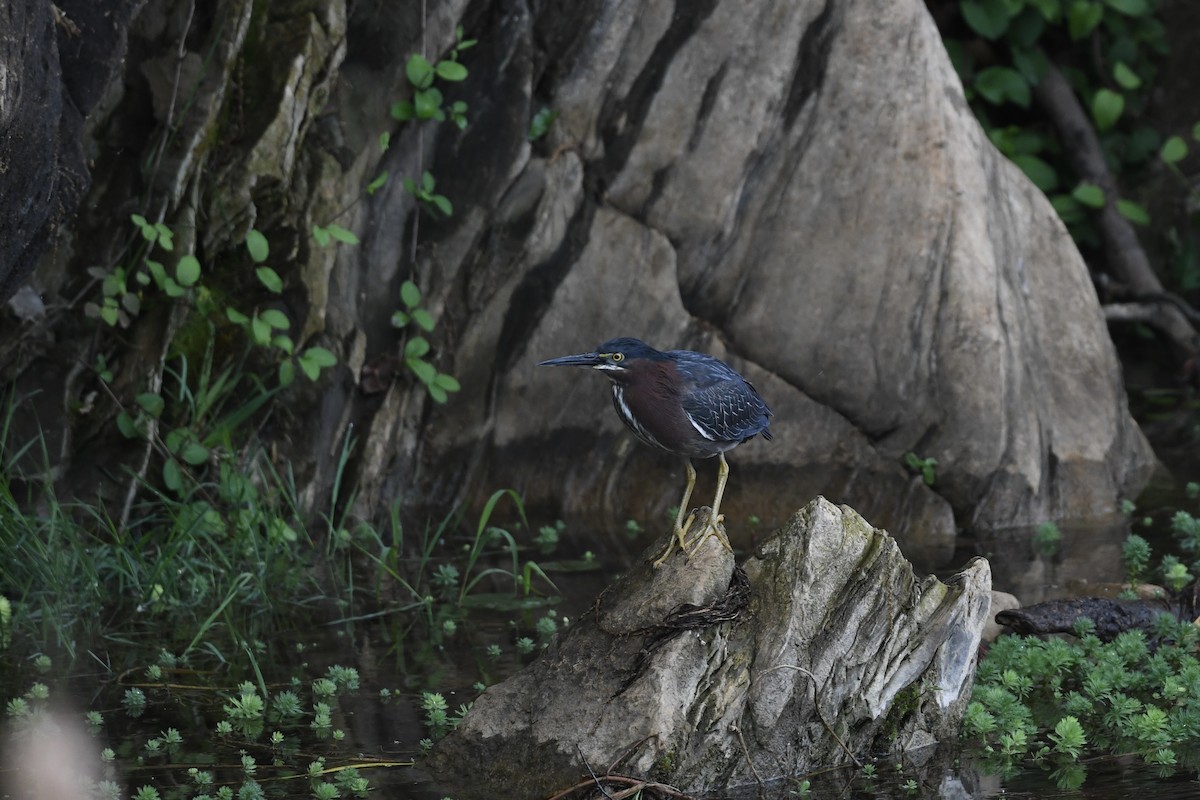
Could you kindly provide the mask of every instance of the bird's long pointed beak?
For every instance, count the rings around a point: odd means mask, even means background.
[[[594,367],[603,362],[598,353],[592,352],[564,356],[539,362],[538,366],[569,366]]]

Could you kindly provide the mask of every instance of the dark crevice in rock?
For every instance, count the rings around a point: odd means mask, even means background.
[[[687,152],[694,151],[698,146],[703,135],[708,120],[712,112],[722,84],[728,70],[728,61],[724,61],[709,79],[706,84],[690,137],[686,147]]]
[[[663,78],[678,52],[715,8],[717,0],[698,0],[694,2],[677,4],[670,24],[625,97],[619,98],[608,96],[598,118],[608,122],[600,131],[604,144],[604,155],[598,171],[589,170],[600,197],[610,179],[622,169],[631,150],[641,137],[641,129],[649,109],[661,86]]]
[[[808,26],[797,51],[796,65],[783,113],[784,129],[790,131],[800,111],[811,96],[818,91],[823,83],[834,36],[841,26],[832,23],[834,3],[828,0],[821,12]]]
[[[670,243],[672,247],[678,251],[679,243],[671,239],[667,231],[658,228],[648,223],[647,219],[650,210],[661,195],[673,172],[673,164],[655,172],[652,181],[652,187],[645,201],[633,216],[637,220],[656,232],[664,236]]]
[[[563,4],[555,0],[531,0],[530,12],[534,21],[532,31],[533,53],[532,94],[537,97],[553,98],[562,81],[575,70],[576,60],[588,52],[583,42],[594,34],[597,21],[605,6],[601,3]]]
[[[509,370],[512,364],[526,357],[525,344],[550,305],[556,288],[566,276],[588,243],[596,208],[595,203],[584,201],[570,221],[565,235],[553,254],[546,260],[530,269],[525,277],[513,292],[509,312],[505,317],[496,349],[497,357],[496,374],[503,374]]]

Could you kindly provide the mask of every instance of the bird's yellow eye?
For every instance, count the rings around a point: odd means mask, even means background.
[[[619,362],[624,359],[624,355],[620,352],[616,352],[611,355],[612,362]]]

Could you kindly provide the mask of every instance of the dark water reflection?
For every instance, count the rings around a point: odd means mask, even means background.
[[[1034,541],[1036,529],[1031,527],[1013,528],[986,532],[959,542],[953,563],[936,570],[945,576],[974,555],[984,556],[991,563],[993,589],[1015,595],[1024,606],[1063,597],[1094,593],[1099,585],[1117,583],[1123,579],[1122,546],[1130,532],[1130,520],[1122,515],[1105,520],[1083,524],[1064,524],[1060,526],[1061,538],[1056,548],[1039,549]]]

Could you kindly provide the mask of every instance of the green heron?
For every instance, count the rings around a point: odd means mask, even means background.
[[[660,566],[677,544],[689,556],[708,535],[716,535],[728,545],[717,526],[724,520],[719,510],[729,471],[724,453],[758,435],[769,440],[771,411],[755,388],[736,371],[712,356],[686,350],[660,351],[635,338],[617,338],[600,345],[595,352],[569,355],[540,362],[539,366],[576,366],[597,369],[610,380],[614,407],[624,423],[645,444],[685,457],[687,483],[674,525],[674,539],[654,565]],[[697,475],[690,459],[719,456],[717,489],[707,526],[689,551],[686,536],[696,514],[684,519]]]

